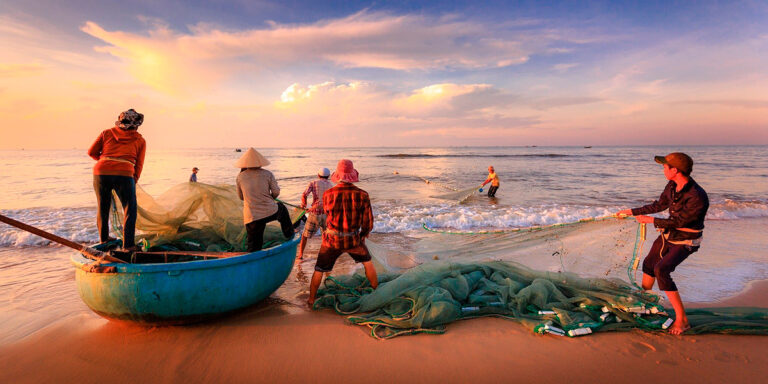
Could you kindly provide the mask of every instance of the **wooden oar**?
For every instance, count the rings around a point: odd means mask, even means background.
[[[0,214],[0,221],[26,231],[60,244],[74,249],[82,253],[87,257],[91,259],[98,260],[102,259],[110,262],[119,263],[126,263],[123,261],[113,257],[106,253],[95,249],[69,240],[55,235],[32,226],[23,223]]]

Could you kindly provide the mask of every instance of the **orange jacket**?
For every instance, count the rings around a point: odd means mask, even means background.
[[[142,171],[146,147],[145,139],[135,130],[125,130],[115,127],[102,131],[88,151],[88,155],[97,161],[93,169],[94,175],[112,175],[133,177],[137,182]]]

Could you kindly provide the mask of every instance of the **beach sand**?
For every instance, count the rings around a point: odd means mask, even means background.
[[[0,383],[78,382],[82,383],[211,382],[307,382],[330,383],[369,382],[530,382],[557,383],[580,382],[643,383],[654,382],[707,383],[753,383],[768,375],[768,338],[759,336],[713,335],[673,336],[659,332],[600,333],[580,338],[571,338],[535,334],[515,322],[493,318],[473,319],[449,324],[445,334],[405,336],[385,341],[374,340],[367,333],[368,328],[346,324],[343,317],[329,311],[312,311],[282,300],[269,299],[252,308],[217,321],[190,326],[147,328],[120,322],[108,321],[86,313],[59,321],[15,343],[0,347]],[[768,281],[753,282],[742,294],[719,302],[689,306],[768,306]]]

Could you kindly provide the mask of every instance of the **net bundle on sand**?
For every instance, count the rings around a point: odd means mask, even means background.
[[[420,265],[400,274],[386,273],[381,275],[379,289],[373,290],[363,274],[329,277],[318,294],[315,308],[329,308],[346,316],[350,323],[369,327],[371,336],[381,339],[420,333],[440,334],[445,332],[447,324],[459,320],[478,317],[501,317],[519,322],[534,332],[574,337],[600,331],[625,331],[633,329],[661,330],[671,325],[673,314],[658,304],[659,297],[635,289],[620,279],[582,278],[573,274],[535,271],[513,262],[492,261],[465,264],[459,263],[437,262]],[[768,334],[768,308],[708,308],[687,310],[692,328],[685,333]]]

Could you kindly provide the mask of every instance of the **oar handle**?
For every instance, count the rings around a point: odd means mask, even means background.
[[[102,259],[116,263],[126,263],[123,261],[113,257],[104,252],[92,248],[72,241],[50,233],[0,214],[0,221],[49,240],[76,250],[93,259]]]

